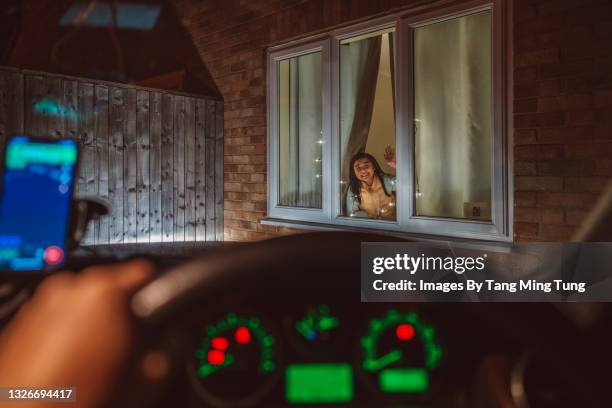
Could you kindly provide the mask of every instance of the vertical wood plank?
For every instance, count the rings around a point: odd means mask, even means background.
[[[66,128],[74,128],[74,130],[69,131],[72,133],[71,137],[75,137],[79,144],[80,162],[79,170],[77,176],[75,186],[75,196],[80,196],[85,195],[86,187],[86,179],[84,175],[85,170],[88,166],[82,155],[83,154],[84,138],[84,133],[82,130],[83,124],[78,118],[75,120],[67,114],[65,117],[65,124]],[[78,112],[79,106],[85,103],[83,101],[82,89],[79,89],[78,83],[66,80],[65,83],[65,89],[69,89],[70,98],[72,95],[72,82],[76,85],[74,96],[75,96],[74,106],[75,112]]]
[[[60,138],[65,136],[65,124],[67,113],[64,108],[64,79],[51,77],[47,79],[50,81],[50,91],[48,97],[49,100],[56,104],[57,110],[50,115],[49,114],[47,125],[48,125],[47,132],[47,137]]]
[[[196,241],[206,241],[206,191],[205,187],[206,183],[205,179],[206,171],[206,153],[205,149],[206,143],[206,101],[203,99],[197,99],[196,104],[196,144],[195,167],[196,217]]]
[[[50,137],[50,128],[54,121],[53,119],[55,115],[61,114],[58,110],[58,105],[53,105],[57,103],[57,102],[53,100],[52,91],[52,78],[41,74],[39,83],[40,91],[38,98],[38,102],[42,106],[46,106],[46,108],[42,108],[37,112],[36,119],[36,126],[37,128],[36,135],[42,137],[46,138]]]
[[[196,235],[196,213],[195,158],[196,143],[195,136],[195,102],[193,98],[186,98],[185,101],[185,241],[195,241]]]
[[[3,151],[6,138],[10,135],[24,132],[24,100],[25,96],[24,89],[24,81],[23,76],[20,72],[16,72],[11,70],[0,70],[0,151]]]
[[[173,206],[174,212],[174,242],[181,242],[185,240],[185,97],[181,96],[175,96],[175,109],[174,114],[175,118],[174,137],[174,204]]]
[[[149,206],[150,242],[160,242],[162,239],[162,155],[161,151],[162,147],[162,99],[161,94],[157,92],[153,92],[150,96],[150,150],[149,154],[150,160],[150,183]]]
[[[81,159],[81,163],[79,173],[79,177],[81,188],[79,192],[80,196],[92,197],[97,194],[97,187],[96,182],[97,178],[96,165],[95,137],[93,116],[94,104],[94,89],[93,84],[80,82],[78,85],[78,124]],[[90,244],[94,243],[93,234],[93,224],[89,223],[83,242],[85,244]]]
[[[215,232],[215,179],[214,174],[215,168],[214,164],[215,158],[215,102],[207,99],[206,104],[206,119],[205,152],[206,156],[205,165],[205,191],[206,213],[206,241],[214,241],[216,237]]]
[[[150,138],[149,131],[150,127],[149,118],[149,92],[145,91],[137,91],[137,116],[136,120],[137,130],[137,178],[136,182],[137,190],[137,242],[150,242],[150,219],[149,215],[150,209],[149,197],[150,181],[150,158],[149,154],[150,148]]]
[[[112,208],[110,220],[110,243],[119,243],[123,242],[124,226],[123,195],[124,185],[123,180],[124,144],[123,140],[126,115],[126,91],[120,88],[111,88],[111,121],[110,125],[111,129],[110,140],[111,145],[109,155],[109,199]]]
[[[63,83],[63,105],[65,114],[64,127],[64,133],[66,137],[74,138],[78,140],[78,93],[77,82],[73,80],[64,80]]]
[[[11,134],[10,125],[9,89],[10,77],[11,73],[7,71],[0,70],[0,146],[3,148],[7,137]]]
[[[126,151],[124,157],[124,229],[125,236],[124,242],[136,242],[137,238],[137,187],[136,183],[137,179],[137,145],[136,122],[136,89],[127,89],[127,116],[124,140]]]
[[[44,112],[40,110],[38,103],[43,99],[43,86],[44,88],[42,77],[37,75],[27,75],[25,85],[27,102],[26,105],[26,114],[25,121],[27,134],[34,137],[44,137],[47,129],[46,122],[46,116]]]
[[[25,129],[24,118],[24,107],[25,105],[24,100],[25,96],[24,75],[17,72],[11,75],[12,80],[9,89],[10,118],[11,118],[11,133],[23,133]]]
[[[223,183],[224,159],[224,117],[223,102],[216,102],[215,113],[215,162],[214,166],[215,170],[215,241],[224,241],[224,187]]]
[[[98,85],[95,89],[94,125],[96,138],[95,141],[95,162],[97,165],[98,184],[97,189],[99,197],[105,200],[109,199],[109,96],[107,87]],[[109,233],[109,221],[110,215],[104,215],[98,220],[94,221],[95,241],[96,244],[106,244],[110,242]]]
[[[173,150],[174,140],[174,97],[168,94],[164,94],[162,100],[162,141],[161,154],[162,160],[161,164],[162,178],[162,241],[166,242],[170,242],[174,240],[174,210],[173,206],[174,198],[174,177],[173,173],[174,163],[174,154]]]

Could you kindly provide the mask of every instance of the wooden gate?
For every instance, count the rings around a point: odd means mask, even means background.
[[[86,244],[199,241],[223,240],[223,102],[197,96],[113,83],[0,67],[0,144],[8,135],[16,133],[45,137],[73,137],[80,142],[80,165],[75,194],[97,196],[110,201],[112,213],[92,224],[85,238]]]

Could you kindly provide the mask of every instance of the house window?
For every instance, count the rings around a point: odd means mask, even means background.
[[[334,31],[310,40],[274,47],[269,52],[269,103],[268,218],[262,222],[389,230],[393,232],[494,240],[510,240],[507,147],[504,123],[505,95],[502,2],[495,0],[463,7],[423,9],[422,13],[398,14]]]
[[[278,204],[282,206],[312,208],[322,208],[322,115],[321,82],[321,52],[314,52],[278,61],[278,122],[279,168],[278,187],[279,191]]]
[[[414,152],[415,184],[415,215],[422,216],[490,220],[491,186],[492,109],[491,88],[492,84],[491,55],[491,11],[481,12],[415,28],[413,36],[414,92]]]

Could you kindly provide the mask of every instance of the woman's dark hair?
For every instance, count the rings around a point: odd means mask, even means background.
[[[356,177],[354,167],[355,162],[362,159],[366,159],[371,162],[374,168],[374,175],[380,179],[385,195],[390,196],[392,195],[387,191],[383,178],[386,174],[381,168],[379,164],[375,158],[370,154],[363,152],[361,152],[354,155],[351,160],[350,164],[349,185],[350,193],[354,194],[360,204],[361,202],[361,187],[359,179]]]

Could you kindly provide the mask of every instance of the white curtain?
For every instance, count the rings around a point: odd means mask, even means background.
[[[340,144],[342,155],[342,161],[351,159],[344,157],[346,151],[354,119],[355,111],[359,89],[368,55],[369,41],[363,40],[340,45],[340,65],[339,69],[340,85]]]
[[[321,53],[313,53],[281,61],[279,65],[279,176],[279,205],[310,208],[321,208],[322,202],[322,105],[321,78]]]
[[[415,127],[415,163],[417,190],[416,215],[465,218],[465,207],[471,203],[482,203],[490,207],[491,195],[492,93],[491,82],[491,12],[483,12],[415,29],[414,41]]]

